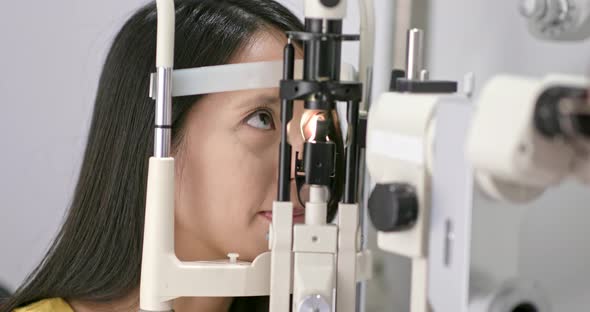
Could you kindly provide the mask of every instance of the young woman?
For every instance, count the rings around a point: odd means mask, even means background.
[[[154,102],[148,98],[149,74],[155,70],[156,8],[153,3],[141,9],[128,20],[115,39],[106,60],[100,80],[84,159],[74,197],[66,220],[45,258],[16,293],[1,307],[0,311],[77,311],[139,311],[138,298],[148,161],[153,149]],[[176,160],[175,248],[178,258],[186,261],[224,259],[228,252],[238,252],[242,260],[252,260],[267,249],[266,235],[272,216],[272,201],[276,198],[280,128],[278,88],[273,88],[173,98],[173,153]],[[297,18],[281,5],[271,0],[177,0],[176,7],[175,69],[222,64],[281,60],[286,39],[284,32],[304,28]],[[174,301],[174,311],[247,311],[268,310],[267,298],[179,298]],[[301,151],[302,138],[298,131],[291,131],[290,139],[295,151]],[[329,218],[333,217],[340,193],[337,187],[331,197]],[[297,199],[295,203],[295,221],[302,221],[304,209]],[[297,126],[302,113],[302,103],[295,104],[293,123]],[[297,194],[293,183],[292,194]]]

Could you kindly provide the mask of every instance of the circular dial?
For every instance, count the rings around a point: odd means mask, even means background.
[[[571,0],[520,0],[519,5],[521,15],[527,18],[535,31],[545,36],[554,37],[558,36],[565,32],[570,31],[574,24],[579,12],[573,4]]]
[[[419,209],[418,201],[415,189],[410,185],[403,183],[392,183],[390,184],[377,184],[370,196],[368,205],[370,217],[374,226],[380,231],[385,232],[391,232],[405,230],[412,227],[417,221]]]

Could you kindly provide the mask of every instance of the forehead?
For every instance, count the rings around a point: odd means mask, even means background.
[[[243,63],[273,61],[282,61],[284,47],[287,43],[286,36],[278,30],[268,29],[263,29],[254,34],[253,38],[227,63]],[[213,99],[225,98],[224,99],[231,98],[231,102],[234,102],[236,108],[250,104],[260,103],[261,101],[268,102],[276,102],[278,105],[278,88],[268,88],[264,89],[257,89],[234,91],[212,94],[208,96]],[[253,76],[258,73],[252,73]]]
[[[285,35],[277,30],[272,30],[268,29],[259,31],[253,36],[249,43],[231,59],[229,63],[246,63],[251,62],[274,61],[283,59],[283,49],[287,42]]]
[[[238,113],[263,103],[278,107],[279,102],[279,81],[277,81],[277,88],[255,89],[223,92],[206,95],[201,101],[205,103],[224,103],[227,105],[196,105],[201,110],[207,109],[227,112]],[[287,43],[286,35],[277,30],[269,29],[264,29],[254,34],[249,42],[237,53],[229,61],[230,64],[272,61],[282,61],[284,47]],[[301,57],[300,51],[296,47],[296,57]],[[252,73],[253,76],[258,73]]]

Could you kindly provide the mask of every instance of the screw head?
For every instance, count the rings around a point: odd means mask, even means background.
[[[330,305],[327,302],[321,295],[315,294],[317,295],[311,295],[303,298],[299,306],[298,312],[329,312],[331,309]]]
[[[228,253],[227,255],[229,259],[229,262],[232,263],[237,263],[238,257],[239,259],[239,254],[237,253]]]

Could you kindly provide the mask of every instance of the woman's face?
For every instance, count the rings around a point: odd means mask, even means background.
[[[176,252],[180,260],[206,260],[223,258],[230,252],[238,253],[241,260],[252,260],[261,253],[268,250],[267,234],[272,217],[272,204],[277,195],[278,159],[280,136],[280,101],[278,88],[218,93],[205,96],[190,110],[186,120],[183,140],[177,153],[175,230]],[[282,60],[283,49],[286,41],[280,32],[260,32],[254,41],[229,62],[238,63]],[[293,146],[293,152],[302,150],[302,138],[298,131],[291,131],[290,140]],[[294,222],[302,222],[304,210],[294,198]],[[303,104],[295,102],[293,124],[298,125],[303,109]],[[296,197],[294,181],[291,190],[292,198]]]

